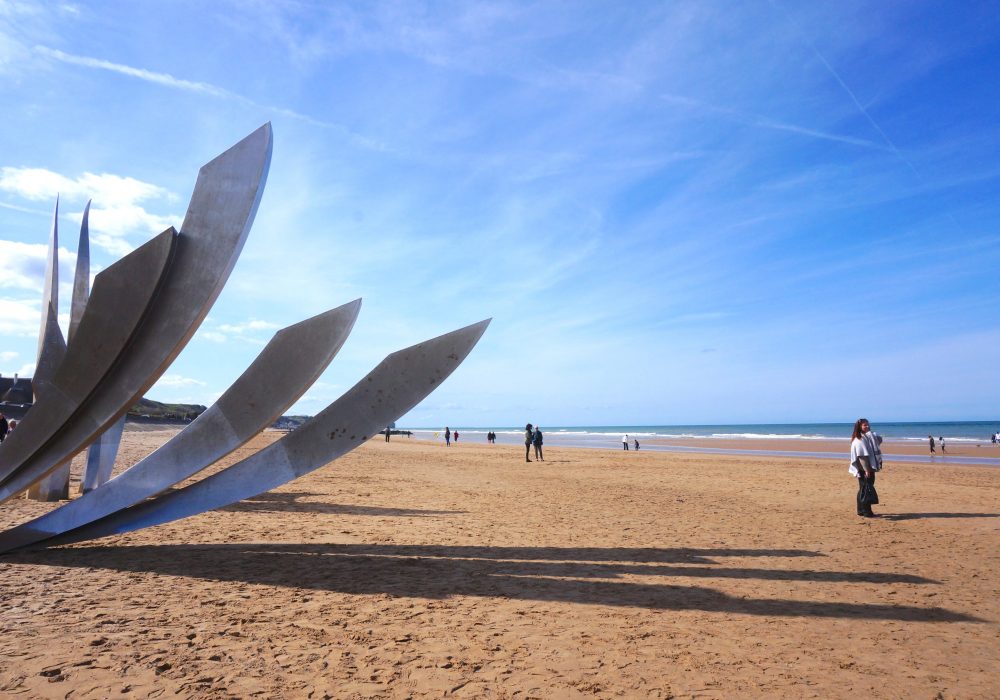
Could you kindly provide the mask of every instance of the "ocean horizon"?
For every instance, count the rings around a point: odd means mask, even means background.
[[[624,433],[639,439],[666,439],[689,438],[730,440],[739,439],[825,440],[850,438],[853,423],[828,422],[824,423],[795,423],[668,425],[568,426],[540,426],[547,437],[576,438],[588,442],[613,438],[618,442]],[[881,422],[873,421],[872,429],[888,441],[925,441],[929,435],[958,443],[989,443],[992,435],[1000,430],[1000,419],[984,421]],[[490,427],[453,425],[449,427],[476,439],[490,431],[497,433],[499,440],[511,436],[523,437],[524,426],[506,426]],[[397,426],[421,436],[439,434],[443,440],[443,427],[419,427]]]

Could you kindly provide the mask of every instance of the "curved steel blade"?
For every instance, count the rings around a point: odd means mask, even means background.
[[[17,479],[0,486],[0,502],[42,477],[87,445],[123,414],[152,386],[191,338],[224,286],[242,249],[259,204],[270,163],[272,136],[270,124],[266,124],[201,168],[171,263],[139,329],[111,373],[102,381],[69,423],[41,450],[20,466],[21,473]]]
[[[336,401],[296,430],[244,460],[189,486],[140,504],[79,529],[44,542],[45,546],[75,542],[136,530],[180,519],[225,506],[275,488],[325,465],[360,445],[385,426],[397,420],[434,390],[465,358],[481,337],[490,321],[486,320],[389,355],[370,373]]]
[[[104,431],[99,437],[87,450],[87,458],[84,471],[80,483],[80,494],[86,494],[98,488],[108,481],[111,475],[120,445],[127,417],[124,415]]]
[[[141,322],[169,260],[175,237],[174,229],[169,229],[101,272],[95,280],[92,302],[88,305],[72,342],[49,382],[40,376],[38,400],[0,448],[0,482],[5,484],[63,430],[82,404],[109,374]],[[20,480],[20,491],[38,478],[28,481]],[[2,489],[0,500],[11,494],[11,489]]]
[[[51,303],[48,303],[47,323],[42,326],[45,333],[42,349],[31,384],[35,394],[35,400],[52,394],[52,384],[53,376],[61,365],[66,355],[66,345],[58,324],[56,313]],[[68,489],[70,472],[69,464],[65,464],[34,484],[28,491],[28,498],[33,500],[52,501],[68,498]]]
[[[67,338],[68,342],[74,337],[86,307],[89,295],[90,260],[89,245],[89,213],[92,201],[88,200],[83,213],[80,233],[77,250],[77,257],[71,303],[70,324]]]
[[[279,331],[251,365],[217,402],[168,442],[126,471],[98,488],[36,519],[0,534],[0,552],[29,544],[82,526],[153,496],[193,475],[236,449],[273,422],[305,392],[326,368],[345,342],[355,323],[361,304],[359,299]]]
[[[57,195],[53,216],[53,220],[48,249],[42,298],[40,328],[38,340],[37,361],[40,362],[45,352],[45,345],[48,337],[47,330],[49,316],[47,310],[51,306],[58,315],[58,226],[59,196]]]

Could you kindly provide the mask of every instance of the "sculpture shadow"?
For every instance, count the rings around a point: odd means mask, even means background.
[[[307,501],[301,499],[316,495],[308,492],[268,492],[219,509],[220,511],[239,512],[288,512],[339,515],[352,515],[398,517],[434,517],[463,514],[468,511],[430,510],[380,507]]]
[[[989,518],[1000,517],[1000,514],[994,513],[960,513],[938,512],[929,512],[927,513],[914,513],[882,514],[881,517],[886,520],[901,521],[934,518]]]
[[[731,595],[708,587],[678,584],[676,578],[725,578],[781,580],[934,584],[921,577],[879,572],[824,572],[711,566],[721,557],[816,557],[818,553],[798,550],[506,547],[372,544],[214,544],[200,545],[88,546],[19,553],[4,559],[11,563],[106,569],[319,590],[354,595],[386,594],[401,597],[443,599],[453,596],[473,596],[664,610],[690,610],[763,616],[875,619],[907,621],[980,622],[978,618],[943,608],[784,599],[766,599]],[[624,576],[671,577],[671,582],[622,580]]]

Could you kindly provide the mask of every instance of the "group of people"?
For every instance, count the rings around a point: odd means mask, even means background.
[[[444,428],[444,437],[446,442],[446,446],[450,447],[451,442],[453,439],[456,443],[459,439],[459,434],[457,430],[451,431],[449,427]]]
[[[8,421],[4,414],[0,412],[0,443],[2,443],[6,438],[9,432],[17,427],[17,420],[12,420]]]
[[[928,435],[929,445],[929,451],[932,455],[936,453],[935,446],[936,445],[935,440],[932,435]],[[945,440],[943,436],[939,436],[937,441],[937,445],[940,446],[942,454],[946,453],[946,447]]]
[[[526,462],[531,462],[530,453],[532,446],[534,446],[535,456],[539,461],[544,461],[542,448],[543,442],[543,434],[539,427],[535,426],[533,427],[531,423],[527,423],[525,429],[525,451]]]
[[[496,433],[492,430],[487,433],[487,439],[488,443],[493,444],[497,443],[496,442]]]
[[[622,437],[622,442],[624,451],[628,451],[629,447],[630,439],[628,434],[624,434]],[[640,449],[640,445],[638,440],[634,438],[634,448],[637,452]]]
[[[1000,432],[995,432],[991,437],[992,444],[997,445],[995,444],[1000,444]]]

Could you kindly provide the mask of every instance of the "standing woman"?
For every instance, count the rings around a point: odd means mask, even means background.
[[[526,462],[531,462],[530,455],[530,451],[533,440],[533,428],[532,424],[528,423],[525,429],[525,454]]]
[[[875,473],[882,468],[882,457],[880,447],[881,437],[871,431],[869,421],[865,418],[859,418],[854,425],[850,450],[850,463],[849,472],[857,478],[859,483],[859,489],[857,495],[857,515],[864,517],[879,517],[871,510],[871,505],[878,504],[878,497],[874,487],[875,479]]]

